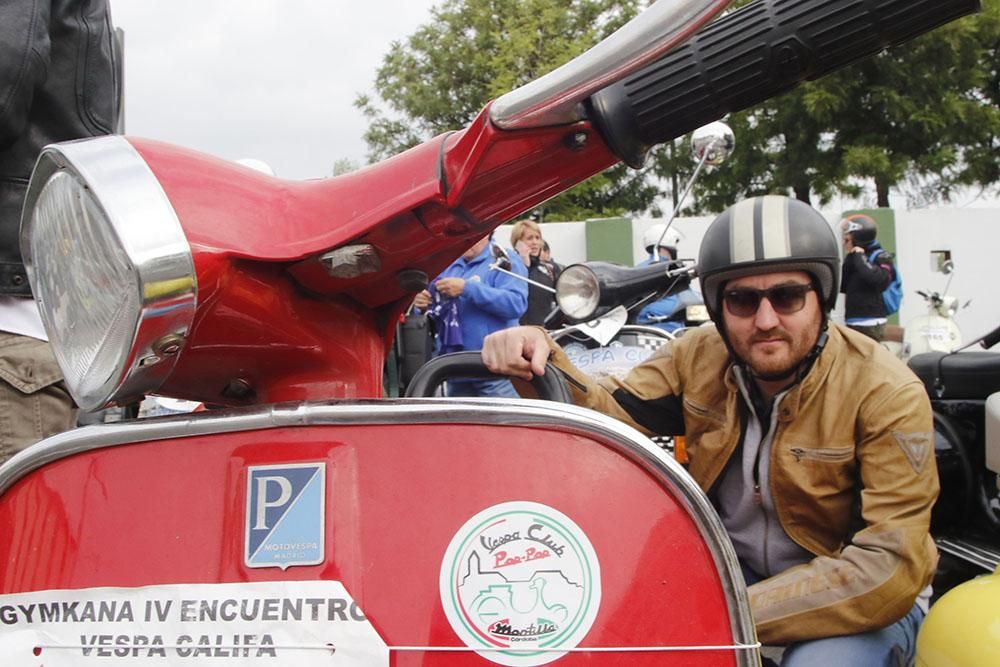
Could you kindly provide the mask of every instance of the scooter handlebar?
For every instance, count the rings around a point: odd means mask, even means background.
[[[594,94],[589,101],[589,113],[614,153],[632,167],[642,167],[647,151],[656,144],[672,139],[732,112],[745,109],[793,88],[800,82],[816,78],[979,9],[980,0],[759,0],[709,25],[694,38],[642,70]]]
[[[985,349],[990,349],[998,343],[1000,343],[1000,326],[983,337],[980,343],[981,347]]]

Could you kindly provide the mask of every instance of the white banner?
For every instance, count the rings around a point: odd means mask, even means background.
[[[216,665],[223,659],[226,665],[284,665],[338,667],[389,665],[389,650],[339,581],[287,581],[250,583],[167,585],[132,588],[99,588],[0,595],[0,663],[6,667],[31,666],[59,667],[65,665]]]

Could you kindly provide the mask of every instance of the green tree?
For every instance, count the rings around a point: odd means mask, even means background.
[[[1000,0],[985,0],[983,13],[948,25],[928,35],[888,51],[834,76],[823,84],[842,94],[827,107],[814,110],[815,115],[835,129],[833,157],[842,161],[847,175],[870,179],[875,185],[878,206],[888,206],[889,189],[908,180],[925,182],[922,198],[948,200],[956,187],[975,185],[988,186],[998,181],[996,154],[1000,147],[1000,112],[997,107],[996,72],[1000,41]]]
[[[332,167],[331,174],[333,176],[340,176],[360,169],[361,165],[351,158],[340,158],[335,161]]]
[[[915,206],[948,199],[958,187],[995,187],[1000,180],[1000,164],[995,157],[1000,149],[1000,87],[997,64],[1000,59],[1000,0],[984,0],[982,13],[952,23],[937,30],[743,112],[734,113],[727,119],[737,135],[737,151],[726,167],[706,175],[696,186],[695,211],[718,210],[741,197],[771,192],[792,193],[802,201],[826,203],[835,194],[859,195],[867,183],[874,186],[877,206],[888,206],[890,188],[900,187]],[[683,148],[659,153],[657,165],[658,173],[691,172]]]
[[[395,154],[443,132],[462,128],[471,122],[487,102],[534,79],[577,56],[617,29],[637,13],[641,0],[448,0],[432,11],[432,21],[420,27],[403,42],[393,43],[377,71],[373,95],[359,95],[354,103],[366,116],[370,125],[364,136],[369,149],[368,160],[375,161]],[[648,209],[659,191],[648,182],[646,170],[632,171],[619,166],[595,177],[543,205],[545,220],[562,220],[615,215]]]

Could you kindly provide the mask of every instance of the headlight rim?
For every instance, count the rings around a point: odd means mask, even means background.
[[[582,263],[571,265],[563,270],[556,283],[556,301],[563,313],[569,318],[576,321],[585,321],[593,317],[600,307],[601,285],[598,274],[590,267]],[[578,292],[568,285],[571,280],[588,283],[592,290],[591,294],[583,297],[589,309],[573,308],[571,304],[566,304],[566,299],[575,297],[580,298]],[[575,274],[581,274],[579,278]]]
[[[135,278],[134,288],[139,304],[134,318],[130,318],[131,345],[119,354],[106,380],[96,389],[84,392],[81,388],[86,372],[76,378],[66,377],[67,387],[82,410],[95,410],[128,401],[156,391],[171,374],[192,325],[197,305],[197,280],[192,251],[178,217],[157,178],[141,155],[124,137],[114,135],[47,146],[39,157],[30,181],[21,219],[21,240],[22,258],[48,334],[54,346],[61,344],[60,332],[51,330],[52,318],[46,311],[45,294],[38,294],[37,263],[31,243],[31,234],[37,223],[34,214],[42,191],[57,174],[66,173],[88,192],[102,214],[102,220],[94,223],[108,225],[110,233],[127,257]],[[172,341],[168,353],[164,353],[164,340]]]

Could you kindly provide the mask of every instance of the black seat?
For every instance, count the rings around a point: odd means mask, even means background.
[[[923,382],[932,398],[951,399],[984,399],[994,392],[1000,391],[1000,354],[982,351],[951,354],[936,352],[923,353],[910,358],[908,365]],[[938,397],[937,389],[943,385],[944,393]]]

